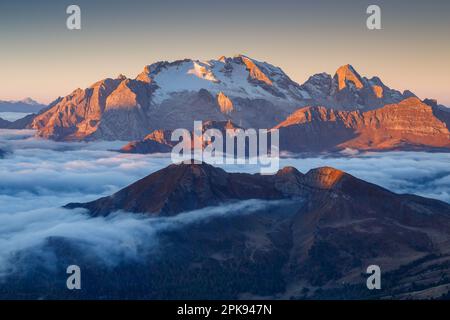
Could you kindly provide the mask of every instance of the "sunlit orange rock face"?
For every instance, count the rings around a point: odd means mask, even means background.
[[[136,80],[142,81],[142,82],[146,83],[150,83],[154,80],[150,77],[151,70],[150,66],[145,66],[144,70],[136,77]]]
[[[144,136],[148,131],[148,126],[144,121],[146,117],[144,107],[147,107],[148,103],[146,92],[147,88],[139,81],[128,79],[121,75],[115,79],[106,79],[98,82],[86,89],[78,89],[62,99],[53,107],[34,118],[30,127],[38,130],[38,136],[55,139],[74,140],[86,139],[90,137],[95,138],[95,134],[111,135],[116,134],[118,129],[124,131],[119,134],[137,138]]]
[[[342,66],[336,71],[336,75],[338,79],[338,83],[339,89],[340,90],[344,89],[347,85],[346,82],[349,81],[353,82],[353,83],[357,89],[359,89],[363,88],[363,85],[361,81],[360,77],[353,68],[353,67],[348,64],[343,66]]]
[[[414,148],[414,146],[424,146],[450,148],[450,135],[448,125],[444,119],[439,119],[434,112],[433,108],[423,103],[418,98],[411,98],[403,101],[398,104],[389,105],[383,108],[367,112],[363,114],[363,123],[359,125],[358,131],[360,136],[344,144],[345,147],[367,149],[377,148],[378,149],[393,149],[408,145]]]
[[[306,107],[298,110],[274,128],[280,129],[280,139],[281,149],[295,152],[306,151],[330,151],[348,148],[360,150],[392,150],[409,149],[413,150],[442,149],[450,149],[450,143],[449,120],[445,112],[440,112],[432,107],[423,103],[417,98],[408,98],[397,104],[388,105],[382,108],[362,113],[358,111],[337,111],[320,107]]]
[[[159,129],[153,131],[149,134],[142,140],[129,142],[118,151],[125,153],[139,153],[143,154],[150,153],[167,153],[171,151],[175,143],[171,141],[171,131]]]
[[[239,57],[246,66],[249,71],[249,74],[251,78],[265,83],[268,85],[272,85],[272,82],[267,75],[265,75],[255,63],[250,59],[246,57],[241,55]]]
[[[383,89],[382,87],[377,85],[373,85],[372,88],[374,93],[376,97],[381,99],[383,96]]]
[[[339,67],[334,76],[326,73],[315,74],[301,85],[292,80],[282,69],[266,62],[262,62],[243,55],[238,55],[233,57],[222,57],[217,60],[202,61],[190,59],[186,59],[169,62],[161,61],[145,66],[142,72],[134,79],[121,75],[115,79],[104,79],[85,89],[77,89],[67,96],[55,102],[39,115],[14,125],[36,129],[38,136],[55,140],[91,140],[95,139],[132,141],[141,140],[150,132],[157,129],[173,130],[177,128],[190,128],[194,121],[223,121],[230,120],[246,128],[272,128],[298,108],[304,106],[322,106],[336,110],[373,110],[415,95],[409,91],[402,92],[388,87],[377,76],[369,78],[362,76],[349,64]],[[5,128],[9,123],[0,124]]]
[[[75,139],[77,135],[88,135],[97,130],[97,126],[106,105],[106,97],[119,85],[116,80],[98,82],[86,90],[78,89],[73,92],[64,98],[55,106],[51,109],[36,117],[32,122],[31,127],[39,130],[39,135],[43,137],[57,137],[64,131],[64,135],[71,136]],[[64,113],[64,117],[60,116]]]
[[[308,175],[304,177],[305,182],[314,187],[322,189],[329,189],[336,185],[341,179],[344,175],[344,172],[330,167],[321,167],[310,171]]]
[[[233,111],[233,104],[231,100],[222,92],[220,92],[217,97],[218,104],[221,112],[227,114]]]
[[[169,143],[170,139],[170,132],[166,130],[162,130],[160,129],[154,131],[145,137],[144,140],[151,140],[155,141],[159,143]]]
[[[127,108],[131,108],[138,105],[137,96],[135,92],[133,92],[129,85],[131,80],[126,80],[121,82],[117,88],[109,95],[106,101],[106,108],[111,109]]]
[[[366,151],[410,150],[437,151],[450,151],[450,113],[430,106],[422,102],[417,98],[408,98],[398,104],[388,105],[382,108],[366,112],[354,111],[338,111],[321,107],[306,107],[299,109],[274,128],[280,130],[280,147],[281,151],[300,152],[331,152],[352,149]],[[135,153],[169,152],[174,143],[170,141],[171,130],[156,130],[146,136],[144,140],[132,142],[124,147],[121,151]],[[218,129],[224,136],[227,129],[239,129],[230,121],[203,121],[203,133],[209,129]],[[203,147],[209,144],[207,140],[202,142]]]
[[[338,68],[334,76],[324,73],[313,75],[302,85],[295,83],[278,67],[241,55],[232,58],[222,57],[217,60],[202,61],[187,59],[170,62],[162,61],[149,65],[133,80],[121,75],[115,79],[104,79],[85,89],[77,89],[67,96],[58,100],[42,113],[16,125],[37,129],[37,136],[63,141],[96,139],[134,141],[127,149],[132,150],[139,149],[160,152],[167,150],[170,144],[158,136],[158,131],[153,132],[153,136],[147,136],[156,129],[171,130],[182,127],[191,130],[194,121],[214,121],[218,123],[230,121],[246,128],[278,128],[282,131],[281,144],[289,151],[324,151],[350,148],[369,150],[448,148],[448,119],[450,113],[441,108],[436,101],[420,102],[410,90],[402,92],[388,87],[377,77],[368,78],[360,75],[348,64]],[[11,126],[6,121],[1,126]]]

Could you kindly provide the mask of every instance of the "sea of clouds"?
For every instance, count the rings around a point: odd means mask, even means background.
[[[87,202],[112,193],[172,163],[168,155],[141,155],[123,154],[113,151],[122,146],[124,142],[108,142],[72,143],[56,142],[34,138],[31,130],[0,130],[0,149],[8,151],[6,156],[0,160],[0,274],[5,274],[12,271],[10,261],[17,253],[29,250],[36,251],[50,237],[63,237],[80,243],[105,263],[117,263],[119,257],[136,258],[142,248],[153,242],[158,232],[167,228],[184,227],[192,222],[224,214],[249,213],[269,204],[264,202],[244,202],[214,209],[210,208],[183,214],[175,218],[153,219],[136,214],[120,213],[105,217],[92,218],[82,210],[67,210],[60,207],[71,202]],[[280,166],[293,166],[303,172],[315,167],[332,166],[365,180],[382,186],[399,193],[413,193],[450,202],[450,153],[391,152],[387,153],[346,154],[338,157],[320,157],[282,158]],[[259,167],[246,165],[223,166],[227,171],[242,172],[259,172]]]

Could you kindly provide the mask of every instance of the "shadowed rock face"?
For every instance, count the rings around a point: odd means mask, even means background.
[[[279,199],[283,198],[282,194],[271,185],[269,181],[258,175],[242,174],[229,174],[222,170],[209,165],[183,164],[179,165],[172,165],[149,176],[118,192],[110,197],[106,197],[87,204],[69,204],[70,209],[78,206],[87,208],[95,215],[106,215],[113,211],[120,210],[142,213],[170,215],[184,211],[198,209],[209,206],[218,205],[229,200],[262,199]]]
[[[440,296],[441,291],[435,289],[444,281],[440,275],[450,273],[450,205],[442,202],[411,195],[399,195],[330,167],[314,169],[304,175],[292,167],[285,167],[272,176],[229,173],[206,164],[179,164],[162,169],[110,196],[86,204],[68,204],[68,208],[87,208],[92,215],[105,215],[118,210],[145,213],[154,216],[171,216],[190,210],[210,207],[247,199],[276,200],[273,205],[252,214],[235,214],[202,222],[178,231],[169,231],[161,240],[168,248],[162,260],[150,263],[152,288],[171,288],[170,298],[202,298],[206,297],[229,298],[264,296],[278,298],[354,298],[415,295],[414,281],[421,281],[421,294],[427,297]],[[372,264],[379,264],[383,272],[383,291],[374,292],[366,289],[365,269]],[[261,277],[267,271],[268,286],[260,286]],[[428,272],[430,264],[436,272]],[[159,297],[155,292],[150,297]]]
[[[1,118],[0,119],[0,128],[6,128],[12,123],[9,121],[5,120]]]
[[[146,154],[159,153],[167,153],[171,152],[173,147],[179,142],[177,141],[171,141],[172,130],[163,130],[159,129],[152,132],[143,139],[144,140],[130,142],[119,150],[119,152],[128,153]],[[209,129],[215,129],[220,131],[225,140],[226,134],[226,130],[242,129],[230,121],[204,121],[202,125],[202,135]],[[203,141],[203,146],[209,145],[210,141]],[[192,123],[189,127],[192,128]],[[191,131],[191,138],[193,135]]]
[[[365,112],[354,111],[350,112],[330,110],[323,107],[307,107],[298,110],[274,128],[280,129],[280,139],[281,149],[295,152],[308,151],[333,151],[348,148],[360,150],[427,150],[450,149],[449,113],[422,103],[418,98],[409,98],[397,104],[389,105],[379,109]]]
[[[13,121],[8,121],[1,118],[0,119],[0,129],[26,129],[31,123],[36,115],[34,114],[30,114],[20,119]]]

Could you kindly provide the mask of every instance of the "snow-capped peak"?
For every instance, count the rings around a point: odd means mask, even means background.
[[[156,103],[160,102],[171,96],[175,92],[206,90],[216,95],[222,92],[232,99],[233,97],[250,98],[258,98],[281,101],[285,101],[291,103],[304,97],[298,85],[294,82],[279,68],[264,62],[260,62],[241,54],[232,58],[223,56],[216,60],[203,61],[190,59],[179,60],[171,62],[163,61],[146,66],[136,79],[147,83],[155,84],[156,89],[153,98]]]
[[[29,97],[28,97],[24,99],[17,102],[20,102],[31,105],[39,105],[39,103],[31,98]]]

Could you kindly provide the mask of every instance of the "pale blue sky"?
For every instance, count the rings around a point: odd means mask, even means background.
[[[121,73],[133,78],[145,65],[160,60],[170,60],[186,58],[209,59],[241,53],[279,66],[296,81],[302,83],[312,74],[322,72],[334,73],[339,65],[350,63],[363,75],[380,77],[387,85],[401,90],[409,89],[422,97],[433,97],[450,106],[450,1],[443,0],[427,1],[386,1],[314,0],[310,1],[288,0],[269,1],[261,0],[208,0],[120,1],[110,0],[12,1],[8,3],[3,0],[0,4],[0,56],[2,75],[0,79],[0,99],[20,99],[28,95],[46,103],[58,96],[67,94],[77,87],[85,87],[102,78],[116,76]],[[365,27],[366,9],[369,4],[379,4],[382,9],[382,31],[370,31]],[[70,31],[66,29],[66,6],[77,3],[82,9],[82,31]]]

